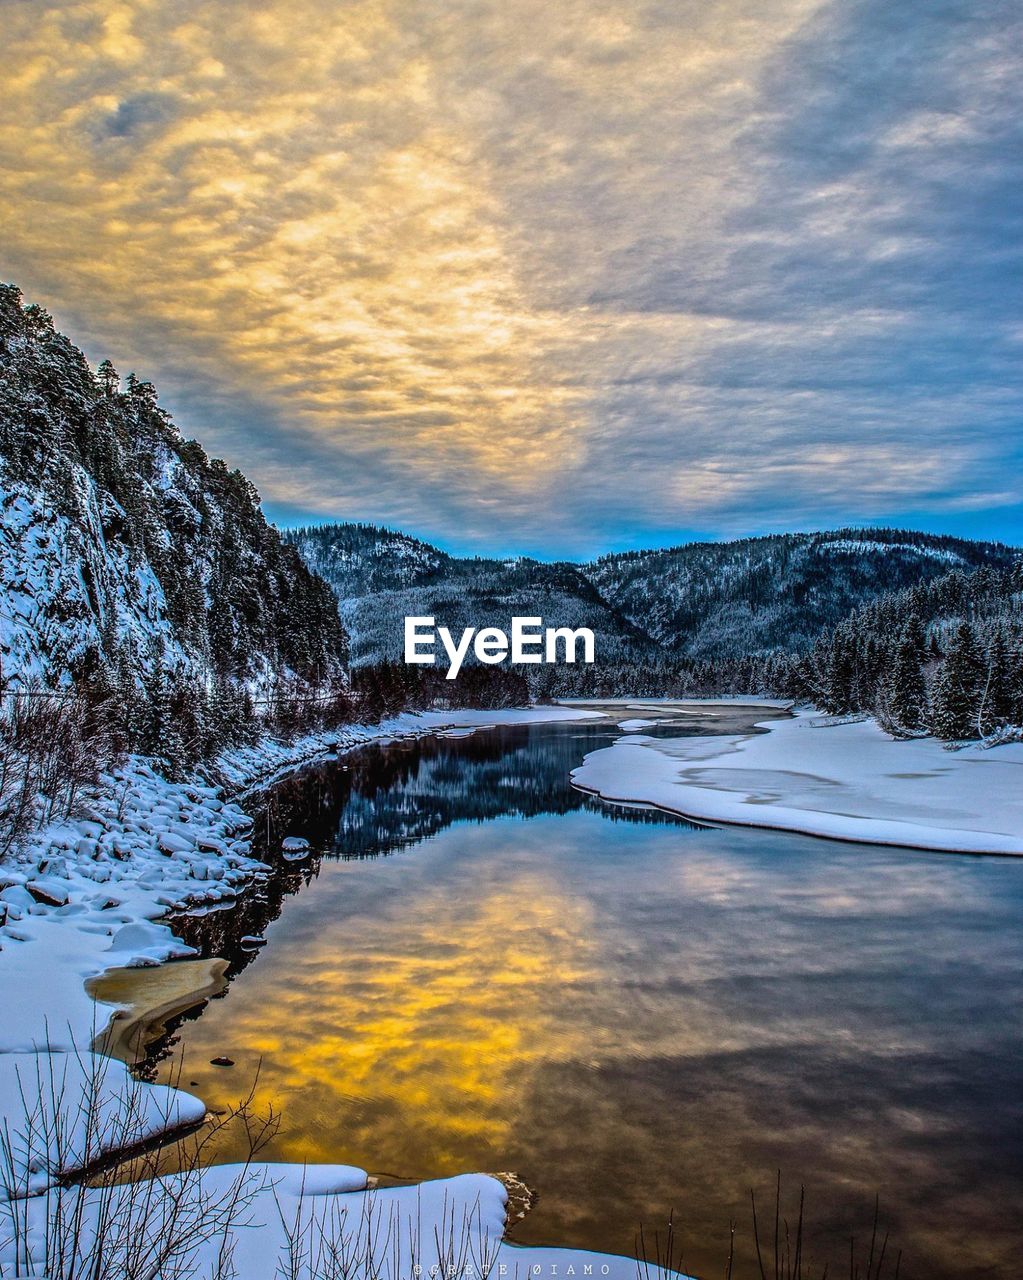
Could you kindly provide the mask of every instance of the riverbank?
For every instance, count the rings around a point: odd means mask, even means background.
[[[910,847],[932,851],[1023,856],[1023,744],[1011,743],[993,749],[975,745],[952,752],[936,739],[891,740],[873,721],[833,722],[814,713],[800,712],[790,718],[763,722],[763,733],[655,739],[636,732],[591,755],[572,774],[573,784],[608,801],[644,803],[699,821],[757,826],[847,841]]]
[[[453,711],[401,716],[378,726],[357,726],[288,743],[266,741],[217,762],[218,786],[198,777],[171,784],[139,757],[100,779],[76,818],[39,831],[17,858],[0,868],[0,981],[5,991],[5,1013],[0,1023],[0,1111],[15,1141],[0,1191],[0,1267],[46,1267],[47,1256],[24,1256],[24,1248],[46,1251],[55,1211],[52,1196],[77,1196],[76,1215],[86,1236],[109,1214],[109,1194],[93,1187],[59,1191],[60,1177],[89,1162],[65,1146],[70,1117],[82,1118],[100,1098],[107,1155],[201,1122],[205,1107],[186,1092],[138,1086],[116,1061],[88,1054],[117,1005],[95,1003],[88,991],[110,969],[134,969],[193,954],[160,919],[170,910],[200,903],[230,904],[271,870],[252,857],[247,833],[252,821],[236,800],[289,769],[370,743],[492,726],[592,718],[599,713],[578,708],[546,707],[503,711]],[[372,1273],[403,1280],[417,1250],[424,1267],[453,1260],[432,1258],[436,1240],[455,1239],[463,1271],[495,1256],[508,1273],[552,1274],[570,1260],[597,1275],[633,1280],[633,1259],[502,1244],[507,1191],[497,1179],[471,1174],[413,1187],[367,1192],[365,1172],[344,1166],[253,1165],[243,1170],[227,1167],[203,1171],[199,1205],[225,1197],[239,1204],[228,1231],[237,1272],[250,1280],[271,1280],[288,1253],[295,1223],[322,1243],[343,1224],[353,1250],[369,1247],[369,1220],[395,1222],[405,1230],[403,1250],[372,1258]],[[171,994],[161,989],[153,1009],[133,1008],[130,1031],[138,1034],[148,1020],[203,994],[181,989],[175,978]],[[208,1274],[217,1261],[217,1239],[194,1225],[186,1274]],[[160,1179],[144,1200],[169,1204],[180,1191],[180,1179]],[[41,1130],[31,1110],[35,1094],[55,1099],[54,1115]],[[199,987],[206,991],[218,976],[200,965]]]
[[[289,770],[364,746],[450,730],[476,731],[490,726],[591,718],[595,713],[560,706],[486,711],[470,709],[402,715],[375,726],[355,725],[286,742],[270,739],[225,754],[210,768],[220,786],[203,775],[172,783],[155,772],[149,760],[130,756],[116,773],[103,774],[79,807],[76,817],[36,832],[17,855],[0,866],[0,981],[10,993],[0,1029],[0,1053],[91,1044],[96,1033],[97,1009],[84,984],[110,968],[152,965],[193,954],[159,918],[185,906],[230,904],[271,869],[252,858],[248,833],[252,820],[238,802]]]

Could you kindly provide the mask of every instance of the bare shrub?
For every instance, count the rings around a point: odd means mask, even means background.
[[[445,1194],[440,1218],[425,1235],[418,1189],[416,1214],[403,1215],[392,1203],[384,1214],[377,1194],[369,1192],[359,1197],[357,1213],[330,1197],[325,1208],[307,1208],[302,1197],[290,1218],[276,1200],[285,1243],[277,1274],[281,1280],[350,1280],[389,1277],[393,1280],[420,1277],[485,1280],[494,1273],[501,1239],[490,1234],[484,1222],[478,1198],[470,1205],[458,1206]]]
[[[854,1238],[850,1239],[848,1254],[839,1269],[826,1262],[821,1267],[810,1262],[806,1249],[805,1188],[800,1186],[796,1214],[790,1219],[784,1208],[782,1181],[779,1171],[775,1184],[772,1220],[765,1226],[761,1219],[755,1192],[750,1190],[751,1225],[756,1265],[744,1273],[751,1280],[828,1280],[829,1276],[837,1280],[846,1273],[850,1280],[899,1280],[902,1253],[890,1250],[888,1233],[880,1230],[879,1202],[875,1200],[869,1243],[866,1248]],[[686,1273],[683,1242],[670,1214],[665,1235],[656,1232],[649,1240],[641,1226],[637,1242],[638,1280],[671,1280]],[[737,1223],[729,1222],[729,1246],[724,1271],[725,1280],[739,1280],[736,1268],[736,1239]]]
[[[235,1228],[260,1187],[250,1168],[252,1158],[271,1134],[274,1121],[257,1122],[251,1114],[251,1097],[226,1116],[207,1124],[201,1138],[184,1146],[176,1120],[174,1095],[126,1077],[113,1089],[107,1085],[107,1072],[121,1067],[93,1054],[73,1055],[40,1053],[19,1081],[20,1115],[5,1118],[0,1129],[0,1277],[45,1276],[50,1280],[180,1280],[207,1275],[213,1280],[231,1280]],[[206,1152],[226,1124],[243,1123],[250,1136],[250,1155],[229,1179],[210,1179],[204,1166]],[[160,1138],[177,1127],[181,1147],[180,1172],[159,1178]],[[128,1179],[120,1158],[127,1152],[134,1153]],[[201,1270],[200,1256],[207,1245],[214,1261]],[[67,1062],[78,1064],[69,1084]],[[158,1102],[162,1097],[168,1110],[161,1115]]]
[[[93,784],[100,769],[114,762],[119,748],[104,709],[76,691],[47,691],[35,685],[15,692],[8,691],[0,701],[0,857],[9,852],[35,828],[53,820],[71,816],[85,788]]]

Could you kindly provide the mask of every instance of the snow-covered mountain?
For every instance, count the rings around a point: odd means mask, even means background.
[[[588,627],[594,631],[598,653],[611,660],[652,659],[660,650],[643,629],[608,602],[579,566],[562,562],[544,563],[523,557],[505,561],[480,558],[457,558],[405,534],[367,525],[339,524],[284,532],[284,537],[335,590],[350,638],[353,665],[401,657],[404,616],[433,616],[455,633],[465,627],[506,626],[512,616],[541,616],[547,626]]]
[[[955,568],[1006,567],[1016,554],[1002,545],[897,530],[845,529],[830,533],[786,534],[722,543],[696,543],[660,550],[613,554],[585,564],[457,558],[403,533],[364,525],[340,524],[285,532],[284,536],[333,587],[351,636],[353,662],[399,657],[404,615],[431,614],[448,627],[506,625],[510,615],[539,615],[550,625],[590,626],[596,633],[599,659],[609,664],[676,658],[707,660],[807,649],[821,632],[876,596],[928,581]]]
[[[255,695],[280,684],[321,687],[343,673],[347,642],[331,593],[263,518],[255,491],[245,477],[183,439],[157,401],[153,386],[130,375],[125,389],[107,361],[95,375],[82,353],[53,327],[50,317],[37,306],[23,306],[18,289],[0,285],[0,689],[97,683],[122,687],[169,676],[205,688],[224,680]]]
[[[889,529],[844,529],[833,532],[784,534],[720,543],[696,543],[660,550],[609,555],[581,568],[605,598],[626,617],[641,622],[651,637],[670,652],[702,660],[806,649],[823,630],[841,621],[849,612],[883,593],[905,589],[958,568],[968,570],[987,565],[1002,568],[1013,564],[1017,553],[1000,544]]]

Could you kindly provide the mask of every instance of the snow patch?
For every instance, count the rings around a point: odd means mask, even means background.
[[[590,755],[572,774],[573,783],[608,800],[650,804],[698,820],[774,828],[830,838],[941,851],[1023,855],[1023,743],[1013,743],[991,750],[978,745],[950,753],[937,739],[892,740],[872,721],[819,724],[810,712],[789,719],[764,722],[765,733],[667,739],[630,735]]]

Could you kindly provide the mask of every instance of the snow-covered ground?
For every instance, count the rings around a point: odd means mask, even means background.
[[[0,1274],[45,1280],[62,1275],[93,1274],[81,1264],[96,1253],[95,1238],[103,1236],[103,1280],[135,1280],[144,1276],[159,1280],[278,1280],[285,1275],[300,1280],[418,1280],[423,1277],[451,1280],[522,1280],[543,1277],[590,1276],[613,1280],[634,1280],[646,1274],[664,1280],[675,1274],[652,1267],[642,1271],[634,1259],[580,1250],[510,1245],[503,1240],[507,1194],[498,1179],[480,1174],[466,1174],[410,1186],[366,1191],[367,1174],[351,1166],[222,1165],[149,1181],[142,1202],[131,1187],[55,1190],[15,1204],[0,1203],[0,1231],[27,1238],[28,1248],[21,1251],[22,1269],[14,1269],[15,1251],[0,1244]],[[141,1261],[169,1254],[160,1270],[143,1270]],[[72,1216],[76,1243],[69,1250],[65,1241]],[[50,1276],[32,1269],[49,1256]],[[76,1270],[67,1268],[67,1253],[80,1264]],[[63,1252],[60,1271],[51,1259]]]
[[[870,720],[830,724],[815,714],[803,713],[764,723],[765,733],[663,739],[631,732],[608,748],[591,753],[572,776],[575,784],[608,800],[647,803],[698,820],[768,827],[831,838],[945,851],[1023,855],[1023,744],[1007,744],[990,750],[977,745],[951,752],[935,739],[893,741]]]
[[[113,1148],[129,1146],[202,1119],[203,1103],[185,1092],[139,1084],[122,1065],[93,1055],[89,1048],[114,1011],[91,1000],[84,983],[110,967],[152,965],[191,953],[158,918],[184,903],[232,901],[269,870],[250,856],[248,815],[218,788],[197,779],[173,784],[155,774],[146,760],[134,758],[91,793],[79,818],[40,831],[16,860],[0,865],[0,988],[4,993],[0,1051],[0,1274],[31,1275],[53,1260],[54,1225],[74,1213],[87,1250],[89,1233],[100,1221],[122,1223],[119,1248],[138,1251],[146,1240],[166,1238],[169,1220],[196,1219],[180,1246],[191,1251],[178,1275],[212,1275],[223,1230],[204,1233],[199,1219],[224,1218],[224,1205],[235,1206],[229,1233],[235,1274],[248,1280],[274,1280],[299,1227],[308,1252],[301,1275],[317,1275],[310,1250],[324,1251],[340,1230],[363,1267],[350,1273],[409,1280],[417,1251],[424,1276],[440,1261],[436,1241],[452,1234],[463,1254],[453,1260],[464,1280],[483,1274],[489,1260],[493,1276],[584,1274],[634,1280],[637,1265],[630,1259],[563,1250],[517,1247],[502,1242],[506,1188],[495,1178],[473,1173],[416,1187],[368,1191],[365,1172],[344,1166],[257,1165],[206,1170],[183,1191],[185,1178],[158,1179],[142,1199],[108,1188],[57,1189],[58,1175]],[[489,726],[590,718],[600,713],[565,706],[503,711],[459,711],[400,716],[380,726],[352,727],[287,744],[268,741],[222,758],[217,772],[237,796],[297,764],[367,743],[437,732],[469,731]],[[107,1275],[131,1274],[126,1255]]]

